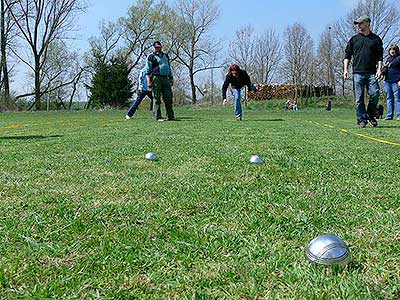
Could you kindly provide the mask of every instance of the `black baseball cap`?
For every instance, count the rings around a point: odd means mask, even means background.
[[[162,47],[162,45],[160,41],[156,41],[153,43],[153,47],[155,48]]]

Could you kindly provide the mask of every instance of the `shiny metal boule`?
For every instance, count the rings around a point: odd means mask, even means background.
[[[145,158],[146,160],[155,161],[158,159],[156,154],[152,152],[148,153],[145,155]]]
[[[316,237],[308,244],[306,251],[306,255],[309,260],[318,264],[327,265],[339,265],[343,266],[350,261],[350,252],[348,247],[343,240],[336,236],[331,234],[327,234]]]
[[[262,164],[263,162],[262,158],[260,156],[256,155],[252,155],[250,159],[250,162],[254,164]]]

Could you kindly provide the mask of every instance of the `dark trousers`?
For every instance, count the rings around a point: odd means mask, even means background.
[[[161,111],[161,98],[163,99],[165,106],[166,111],[167,119],[172,120],[175,118],[174,115],[172,103],[173,103],[173,96],[170,82],[169,78],[161,76],[154,76],[153,80],[153,84],[154,99],[155,99],[153,107],[153,114],[154,118],[158,120],[162,118]]]
[[[151,99],[150,109],[152,108],[153,96],[152,91],[138,91],[136,100],[135,101],[130,108],[127,114],[130,117],[132,117],[136,111],[138,107],[144,98],[147,96]]]

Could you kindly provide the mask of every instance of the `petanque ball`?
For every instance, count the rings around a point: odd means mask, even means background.
[[[148,153],[145,155],[145,158],[146,160],[155,161],[158,159],[156,154],[152,152]]]
[[[252,155],[250,159],[250,162],[254,164],[262,164],[263,162],[262,158],[260,156],[256,155]]]
[[[350,260],[350,253],[348,247],[343,240],[336,236],[331,234],[327,234],[316,237],[308,244],[306,251],[306,255],[309,260],[318,264],[327,265],[343,265],[347,264]]]

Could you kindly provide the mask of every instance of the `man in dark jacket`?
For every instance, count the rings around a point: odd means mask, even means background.
[[[370,25],[371,21],[368,16],[363,16],[354,21],[354,24],[358,26],[359,33],[351,38],[348,43],[345,51],[344,68],[344,79],[349,79],[349,74],[348,70],[351,59],[353,58],[353,84],[357,118],[357,122],[360,128],[365,128],[369,121],[372,127],[376,127],[378,124],[375,117],[377,104],[379,99],[379,88],[378,79],[382,76],[383,44],[380,37],[371,32]],[[369,100],[367,109],[366,110],[364,99],[364,88],[368,87]]]
[[[250,78],[246,71],[239,68],[239,66],[233,63],[230,67],[227,75],[223,84],[222,89],[223,104],[225,105],[227,103],[226,96],[226,92],[230,83],[233,90],[235,103],[234,104],[234,113],[237,120],[240,121],[242,120],[241,94],[241,89],[246,85],[250,91],[254,91],[255,89],[251,82]]]
[[[164,120],[161,115],[161,96],[165,104],[166,112],[168,121],[174,121],[175,119],[173,108],[173,96],[172,91],[173,79],[172,72],[168,55],[162,51],[162,47],[161,42],[157,41],[153,43],[154,48],[154,52],[148,56],[147,61],[147,69],[146,73],[147,79],[147,86],[154,89],[153,90],[155,100],[153,106],[153,113],[156,120],[160,121]]]

